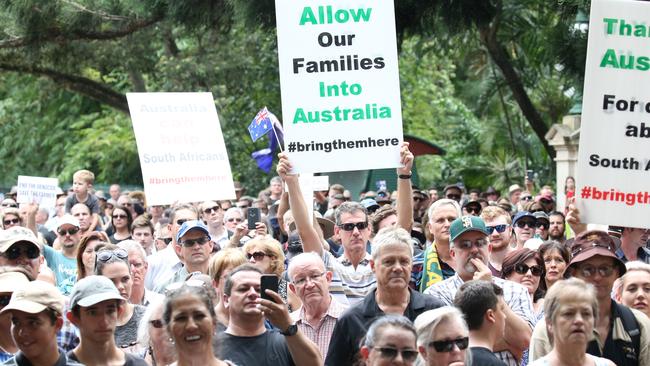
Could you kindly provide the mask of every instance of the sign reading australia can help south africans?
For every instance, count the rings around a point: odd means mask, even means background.
[[[585,79],[576,193],[584,222],[643,228],[650,228],[650,204],[650,3],[637,1],[593,0],[590,15],[588,49]]]
[[[283,122],[285,133],[285,149],[290,156],[295,172],[320,172],[399,167],[399,149],[403,136],[393,0],[388,0],[275,0],[282,102]]]
[[[228,157],[217,113],[211,93],[128,93],[127,97],[139,154],[144,186],[148,203],[152,205],[171,204],[175,202],[195,202],[211,199],[235,199],[235,194]]]

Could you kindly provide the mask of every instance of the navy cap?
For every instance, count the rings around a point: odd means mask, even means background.
[[[513,226],[521,219],[525,217],[529,217],[535,220],[536,219],[534,215],[531,213],[527,211],[519,211],[514,217],[512,223]]]
[[[191,220],[183,223],[176,237],[176,242],[179,243],[181,238],[191,230],[199,230],[203,232],[207,235],[209,240],[211,239],[207,226],[200,220]]]

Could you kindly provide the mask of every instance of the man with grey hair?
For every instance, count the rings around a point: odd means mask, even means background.
[[[335,326],[326,360],[324,365],[353,365],[354,357],[359,350],[359,343],[370,325],[376,318],[386,314],[402,314],[412,321],[422,312],[443,306],[442,302],[434,297],[422,294],[409,288],[411,272],[413,250],[408,232],[404,229],[393,227],[388,227],[380,230],[373,240],[371,261],[370,265],[377,279],[377,287],[371,291],[362,301],[356,304],[343,314]]]
[[[302,307],[291,314],[292,318],[303,333],[318,346],[323,356],[327,354],[334,326],[343,313],[347,309],[347,305],[340,304],[328,293],[333,273],[326,270],[322,259],[318,254],[311,252],[296,255],[289,263],[288,274],[291,281],[289,288],[296,293],[302,302]]]
[[[144,281],[148,268],[148,263],[146,259],[146,252],[142,246],[137,242],[133,240],[123,240],[117,246],[127,251],[129,264],[133,283],[129,302],[133,304],[147,306],[154,300],[162,301],[164,300],[164,296],[149,290],[145,288]]]
[[[508,365],[516,366],[524,351],[528,347],[535,319],[531,300],[525,287],[517,283],[492,276],[491,272],[488,266],[488,260],[492,247],[487,238],[488,234],[483,220],[475,216],[462,216],[452,222],[449,228],[450,242],[450,253],[455,263],[456,273],[455,275],[426,289],[424,293],[437,297],[447,305],[452,305],[458,289],[466,282],[472,280],[479,280],[492,281],[504,290],[503,298],[508,306],[505,310],[506,314],[506,324],[504,336],[494,347],[495,355]]]

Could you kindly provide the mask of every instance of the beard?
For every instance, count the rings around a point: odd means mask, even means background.
[[[476,266],[469,260],[474,259],[478,259],[483,262],[485,262],[484,258],[480,254],[476,254],[469,257],[466,262],[463,268],[466,272],[471,273],[475,273],[477,270]]]

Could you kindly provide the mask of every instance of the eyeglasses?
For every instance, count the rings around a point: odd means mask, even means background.
[[[547,230],[549,228],[550,224],[547,222],[541,221],[537,221],[536,223],[536,227],[542,229]]]
[[[128,216],[123,214],[116,214],[111,217],[114,219],[124,219],[128,218]]]
[[[552,204],[553,202],[552,200],[544,199],[540,199],[540,203],[543,204]]]
[[[537,265],[529,266],[523,263],[519,263],[521,264],[517,264],[514,268],[514,271],[519,274],[524,275],[530,270],[532,274],[532,275],[537,277],[542,275],[543,271],[543,268]]]
[[[140,262],[130,262],[129,265],[136,269],[139,269],[143,267],[144,265],[144,263]]]
[[[324,272],[316,274],[312,274],[306,277],[297,279],[294,279],[293,283],[297,286],[301,286],[307,283],[308,280],[312,282],[315,282],[319,280],[325,273],[326,272]]]
[[[162,320],[160,319],[153,319],[155,320],[150,320],[149,323],[150,324],[155,328],[159,328],[157,329],[163,328],[164,324]]]
[[[446,198],[458,201],[459,199],[460,201],[461,195],[457,194],[456,194],[448,194],[447,193]]]
[[[425,201],[426,199],[424,197],[416,196],[412,198],[414,199],[412,200],[420,202],[421,201]]]
[[[17,260],[22,254],[29,259],[37,259],[40,255],[40,249],[33,245],[30,245],[26,247],[16,246],[18,245],[14,245],[9,248],[6,252],[2,254],[5,257],[10,260]],[[26,250],[21,250],[22,247]]]
[[[225,221],[230,222],[241,222],[244,220],[241,218],[236,218],[232,217],[234,218],[229,218]]]
[[[265,256],[269,256],[268,254],[264,252],[258,251],[259,252],[250,253],[246,253],[246,259],[249,260],[252,258],[257,262],[257,261],[261,261]]]
[[[458,248],[463,249],[471,249],[473,245],[480,249],[481,248],[488,244],[487,240],[485,239],[479,239],[473,242],[470,240],[465,240],[459,241],[455,244]]]
[[[411,362],[415,360],[418,355],[418,351],[413,349],[400,349],[389,347],[373,347],[373,349],[378,350],[382,358],[393,360],[397,357],[398,354],[401,354],[402,359],[407,362]]]
[[[519,228],[523,228],[527,226],[529,228],[535,228],[535,221],[521,220],[519,221],[517,221],[516,226]]]
[[[452,352],[454,345],[460,350],[464,350],[468,347],[469,339],[468,337],[463,337],[457,339],[451,340],[437,341],[433,341],[428,344],[429,347],[433,347],[437,352]]]
[[[190,221],[190,219],[179,219],[175,221],[178,226],[182,226],[184,222]]]
[[[18,218],[13,218],[15,219],[11,219],[3,220],[3,222],[5,226],[15,224],[13,225],[20,223],[20,219]]]
[[[366,229],[368,226],[368,222],[358,222],[356,223],[347,223],[338,225],[342,230],[347,231],[352,231],[356,228],[360,231]]]
[[[127,207],[131,207],[132,205],[132,203],[130,203],[126,202],[128,203],[123,203],[122,206]]]
[[[71,228],[66,230],[66,229],[59,228],[57,231],[60,236],[73,235],[77,234],[79,230],[79,228],[75,227]]]
[[[486,230],[488,234],[492,234],[492,233],[495,229],[498,233],[502,233],[507,229],[509,225],[507,224],[499,224],[501,225],[487,226],[486,225]]]
[[[4,295],[0,296],[0,308],[3,308],[9,304],[11,297],[10,293],[9,295]]]
[[[583,277],[588,278],[592,277],[597,273],[602,277],[608,277],[613,274],[614,269],[614,265],[604,265],[596,267],[590,265],[586,265],[579,268],[578,269]]]
[[[531,196],[523,196],[525,197],[520,197],[520,200],[525,201],[529,201],[533,199],[533,197]]]
[[[209,238],[205,236],[200,238],[194,239],[187,239],[181,242],[181,244],[185,247],[191,247],[198,243],[199,245],[203,245],[207,243],[209,240]]]
[[[96,260],[100,262],[105,262],[109,261],[113,257],[117,258],[121,260],[127,260],[128,258],[128,253],[124,250],[120,248],[117,248],[119,249],[100,251],[96,256]]]
[[[217,212],[221,209],[219,205],[212,207],[204,209],[203,211],[205,214],[209,214],[213,212]]]

